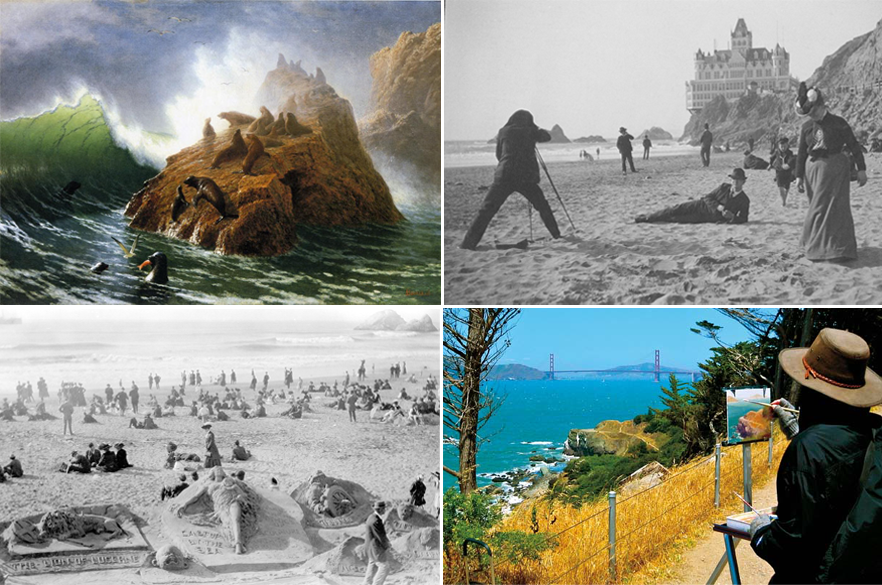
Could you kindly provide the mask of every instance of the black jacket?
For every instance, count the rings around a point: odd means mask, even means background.
[[[623,154],[632,152],[633,148],[631,142],[630,142],[634,137],[627,133],[624,133],[619,136],[617,140],[617,149]]]
[[[868,463],[869,471],[861,491],[846,520],[840,527],[825,555],[822,565],[819,582],[830,583],[882,583],[882,555],[879,554],[882,541],[882,431],[877,429],[875,435],[873,457]]]
[[[751,544],[756,553],[776,570],[770,583],[816,583],[819,577],[824,556],[831,542],[854,504],[859,488],[859,479],[868,445],[872,434],[872,417],[868,416],[850,424],[815,424],[799,432],[785,451],[777,474],[778,519],[754,534]]]
[[[538,128],[533,122],[532,116],[528,111],[520,110],[513,114],[505,126],[500,129],[497,136],[496,155],[498,163],[494,178],[498,182],[538,184],[540,179],[539,168],[535,153],[535,147],[538,142],[547,142],[551,140],[550,134],[545,130]]]

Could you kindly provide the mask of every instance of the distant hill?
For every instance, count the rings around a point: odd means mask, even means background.
[[[608,141],[602,136],[598,135],[590,135],[586,137],[580,137],[574,140],[574,142],[581,143],[604,143]]]
[[[571,141],[565,134],[563,130],[559,125],[555,124],[550,130],[551,138],[551,143],[570,143]]]
[[[399,331],[430,332],[437,331],[430,317],[426,315],[419,319],[414,319],[410,321],[405,321],[395,310],[387,309],[374,314],[353,329],[359,330],[382,331]]]
[[[639,139],[647,135],[649,136],[650,140],[673,140],[674,138],[670,133],[659,127],[651,127],[651,128],[640,133],[635,136]]]
[[[494,366],[487,379],[496,380],[508,379],[519,380],[541,380],[548,379],[547,375],[543,371],[521,364],[505,364]]]

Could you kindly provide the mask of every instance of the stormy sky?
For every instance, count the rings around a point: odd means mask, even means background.
[[[85,1],[47,2],[19,2],[3,0],[0,10],[0,113],[2,120],[35,115],[88,91],[100,97],[123,124],[154,132],[179,133],[181,119],[203,119],[225,110],[256,108],[250,103],[268,71],[274,69],[280,52],[312,73],[318,65],[337,92],[351,101],[358,117],[368,112],[371,83],[368,58],[379,49],[393,45],[403,31],[422,32],[441,18],[439,2],[278,2],[274,1],[124,2]],[[226,127],[226,123],[216,119],[216,128]]]

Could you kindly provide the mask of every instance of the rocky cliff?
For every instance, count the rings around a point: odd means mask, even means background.
[[[133,196],[125,210],[133,228],[162,233],[226,254],[275,255],[285,253],[295,245],[297,224],[336,226],[370,223],[392,224],[404,219],[393,202],[388,188],[361,144],[351,105],[326,83],[320,69],[315,76],[308,74],[297,64],[287,62],[280,54],[277,68],[268,73],[257,94],[256,101],[270,110],[269,115],[287,112],[296,116],[296,130],[277,129],[271,132],[262,131],[238,118],[228,129],[217,128],[216,136],[206,138],[168,158],[166,167]],[[209,177],[221,189],[230,219],[225,219],[208,203],[185,207],[176,221],[171,217],[178,190],[188,176]],[[236,131],[246,136],[251,131],[260,135],[266,154],[257,159],[250,175],[243,174],[243,154],[236,155],[212,169],[216,156],[231,145]],[[191,203],[196,192],[192,187],[183,186],[183,197]]]
[[[573,429],[569,432],[565,446],[564,454],[577,456],[614,454],[624,456],[632,446],[643,444],[651,451],[656,451],[669,439],[662,433],[648,433],[644,431],[646,423],[636,424],[632,421],[621,421],[607,420],[600,423],[593,429]]]
[[[373,111],[359,121],[360,135],[365,145],[381,168],[390,167],[413,175],[427,186],[440,190],[441,165],[441,26],[438,22],[422,33],[403,32],[394,46],[384,48],[371,57],[370,64],[373,81],[371,100]]]
[[[670,133],[659,127],[651,127],[651,128],[640,133],[635,135],[637,139],[642,140],[647,134],[651,140],[673,140],[673,137]]]
[[[878,47],[882,42],[882,21],[878,21],[873,31],[849,41],[825,60],[805,83],[810,86],[818,86],[826,97],[828,105],[834,113],[846,118],[860,140],[882,128],[882,62],[877,59]],[[696,144],[706,122],[715,136],[714,144],[719,146],[728,141],[740,146],[752,138],[765,148],[779,134],[795,137],[805,118],[797,116],[794,111],[795,91],[783,93],[748,94],[736,101],[727,102],[721,95],[714,99],[699,114],[693,114],[686,126],[680,140]]]
[[[597,135],[590,135],[586,137],[580,137],[574,140],[574,142],[581,143],[604,143],[608,141],[603,136]]]

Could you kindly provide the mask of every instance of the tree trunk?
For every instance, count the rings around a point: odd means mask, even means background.
[[[811,335],[813,320],[813,309],[805,309],[802,332],[800,339],[800,347],[808,347],[811,341]],[[791,385],[789,401],[794,405],[798,405],[801,386],[799,383],[794,380]]]
[[[462,395],[462,402],[463,408],[459,434],[459,485],[461,494],[468,494],[477,488],[476,474],[477,430],[479,415],[481,367],[481,358],[484,342],[484,318],[483,309],[471,308],[469,312],[469,321],[468,344],[465,357],[465,371]]]

